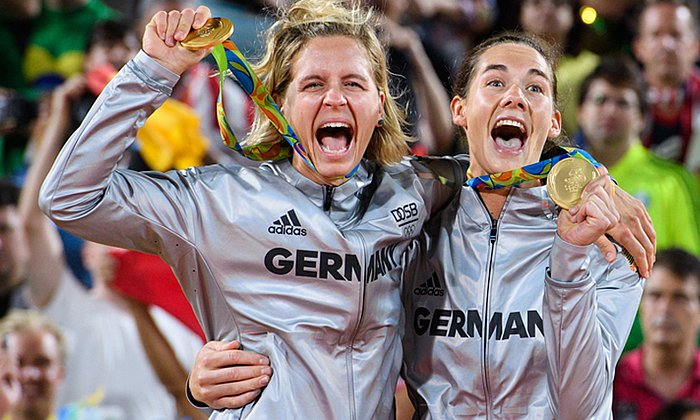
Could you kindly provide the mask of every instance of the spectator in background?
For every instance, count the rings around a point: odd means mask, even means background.
[[[23,70],[26,80],[33,86],[42,90],[50,90],[72,76],[81,73],[83,66],[83,60],[85,51],[94,26],[100,21],[118,18],[117,12],[110,8],[100,0],[45,0],[36,19],[32,23],[32,30],[23,59]],[[41,0],[28,0],[33,3]]]
[[[216,114],[216,103],[219,90],[219,82],[217,77],[211,77],[215,70],[213,66],[207,61],[202,61],[183,74],[174,89],[171,98],[178,100],[193,108],[200,120],[203,133],[209,141],[209,162],[231,162],[234,154],[224,145],[220,135]],[[240,141],[244,140],[250,130],[254,115],[253,102],[232,78],[227,78],[224,90],[224,101],[227,119],[234,133]],[[142,39],[144,29],[152,16],[159,11],[181,10],[188,7],[196,8],[192,0],[143,0],[140,15],[140,19],[134,29]],[[166,170],[170,168],[152,168],[158,170]],[[237,22],[233,22],[235,30]],[[235,32],[233,38],[236,41]]]
[[[699,57],[700,44],[698,38],[697,14],[691,3],[668,0],[648,1],[641,11],[638,22],[637,35],[633,45],[634,54],[643,65],[645,79],[649,87],[647,98],[651,108],[652,124],[648,134],[643,143],[661,156],[685,165],[690,172],[700,176],[700,72],[695,64]]]
[[[640,135],[643,128],[647,109],[644,94],[645,90],[641,74],[633,62],[620,56],[605,58],[581,84],[578,115],[580,131],[592,155],[601,163],[605,165],[621,187],[644,203],[653,221],[657,237],[657,248],[681,247],[700,257],[700,187],[697,179],[681,166],[656,156],[641,145]],[[626,351],[636,348],[642,340],[642,330],[637,316],[625,347]]]
[[[580,50],[570,40],[569,36],[574,23],[576,0],[523,0],[520,5],[519,24],[525,32],[533,34],[543,38],[559,49],[560,57],[555,68],[559,92],[559,108],[562,115],[562,124],[565,133],[572,136],[576,129],[576,105],[578,101],[578,88],[583,79],[589,74],[598,63],[599,59],[598,55],[588,50]]]
[[[418,35],[411,27],[402,24],[402,16],[405,16],[408,5],[408,0],[386,1],[374,1],[373,5],[384,13],[384,20],[383,24],[385,40],[388,46],[388,57],[389,71],[392,76],[390,83],[394,94],[407,112],[407,119],[410,124],[410,134],[419,141],[411,145],[413,153],[418,155],[433,154],[444,154],[453,152],[455,141],[455,132],[453,128],[449,106],[449,97],[447,91],[437,75]]]
[[[38,140],[44,138],[45,133],[49,136],[61,136],[65,139],[77,128],[97,96],[115,73],[138,51],[139,42],[135,35],[127,25],[112,21],[104,21],[95,25],[89,40],[84,59],[82,72],[59,86],[52,97],[48,97],[43,101],[38,120],[33,130],[32,137],[27,150],[27,160],[31,160],[34,148],[39,147]],[[87,287],[91,287],[91,280],[82,263],[80,256],[83,241],[61,231],[64,249],[69,266],[78,279]]]
[[[9,93],[0,91],[0,103],[9,98],[12,104],[9,108],[18,122],[12,131],[3,133],[0,127],[0,170],[3,175],[11,175],[21,178],[24,167],[24,154],[30,134],[28,129],[36,116],[37,105],[43,95],[82,70],[84,53],[92,30],[97,22],[118,18],[118,13],[99,0],[0,0],[0,48],[3,52],[3,64],[0,70],[0,86],[9,89]],[[7,121],[0,104],[0,124]]]
[[[640,308],[641,318],[645,338],[640,348],[624,356],[618,365],[614,386],[614,413],[617,420],[635,419],[640,420],[650,419],[666,404],[672,401],[686,399],[700,403],[700,350],[697,344],[700,332],[700,259],[684,251],[674,248],[659,252],[651,274],[647,281]]]
[[[634,63],[623,57],[606,57],[582,83],[579,96],[578,122],[589,151],[597,160],[605,166],[621,187],[644,203],[652,219],[657,236],[657,246],[659,250],[673,246],[683,248],[700,257],[700,186],[697,179],[681,166],[657,157],[642,146],[640,136],[645,124],[646,106],[642,76]]]
[[[21,294],[22,283],[25,278],[29,256],[29,251],[26,246],[25,231],[17,210],[19,195],[19,188],[9,181],[2,179],[0,183],[0,317],[5,316],[11,308],[25,306]]]
[[[124,410],[127,419],[176,418],[177,411],[174,399],[160,381],[149,361],[135,321],[122,298],[101,281],[95,283],[90,293],[79,284],[66,264],[63,247],[55,227],[38,209],[38,190],[58,151],[66,139],[72,103],[86,91],[88,83],[85,77],[76,76],[56,89],[52,95],[51,110],[45,128],[34,141],[36,147],[20,197],[19,216],[25,231],[26,243],[15,241],[13,247],[29,247],[30,260],[27,266],[26,280],[28,300],[62,329],[67,341],[66,379],[58,395],[58,403],[63,404],[92,396],[97,399],[102,395],[101,406],[117,406]],[[180,362],[187,368],[201,345],[199,337],[164,311],[153,308],[152,313],[161,331],[175,350]]]
[[[48,419],[56,413],[56,397],[58,388],[65,377],[65,345],[63,336],[57,327],[46,318],[32,311],[22,310],[15,310],[0,322],[0,339],[5,350],[16,367],[21,390],[19,403],[15,407],[10,417],[14,420],[27,419]]]
[[[450,83],[459,71],[460,60],[473,46],[475,38],[486,33],[491,29],[493,21],[498,13],[495,0],[408,0],[408,12],[411,22],[411,27],[419,34],[426,51],[438,76],[446,89],[451,89]]]
[[[13,411],[19,402],[21,394],[21,388],[17,376],[17,372],[14,360],[12,360],[4,348],[0,348],[0,419],[9,414]]]

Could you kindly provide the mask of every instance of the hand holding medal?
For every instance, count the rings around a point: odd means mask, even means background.
[[[551,198],[558,206],[567,211],[565,215],[560,215],[564,220],[565,228],[559,227],[560,235],[565,232],[571,236],[567,239],[575,243],[577,242],[569,238],[576,238],[575,230],[577,224],[590,225],[598,224],[603,225],[607,224],[614,225],[619,219],[619,215],[615,210],[612,200],[615,190],[614,184],[611,185],[611,194],[607,193],[604,184],[594,186],[587,197],[583,197],[584,189],[600,175],[595,166],[586,160],[575,158],[566,158],[557,163],[551,170],[547,177],[547,190]],[[623,246],[620,250],[626,258],[633,269],[635,265],[633,257]]]

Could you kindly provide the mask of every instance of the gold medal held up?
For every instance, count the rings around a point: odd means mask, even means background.
[[[554,202],[560,207],[567,210],[575,206],[580,201],[581,193],[587,184],[599,175],[597,169],[589,162],[585,160],[576,158],[566,158],[555,164],[547,177],[547,191]]]
[[[182,46],[191,50],[196,50],[209,48],[221,43],[230,37],[234,30],[232,22],[226,18],[210,18],[201,28],[191,31],[181,43]]]

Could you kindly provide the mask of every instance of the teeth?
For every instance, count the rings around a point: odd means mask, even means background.
[[[348,149],[349,148],[345,147],[341,149],[333,149],[333,150],[328,148],[324,145],[319,146],[321,147],[322,151],[329,154],[341,154],[347,151]]]
[[[519,121],[508,119],[504,119],[497,121],[496,126],[496,127],[500,127],[505,125],[512,126],[519,128],[520,130],[524,132],[524,127]]]
[[[350,128],[350,126],[348,124],[340,122],[330,122],[325,124],[320,128]]]

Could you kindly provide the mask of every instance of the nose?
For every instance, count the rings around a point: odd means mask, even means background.
[[[665,48],[669,50],[675,51],[677,46],[676,39],[675,37],[670,34],[663,34],[661,38],[661,45]]]
[[[528,107],[527,102],[524,97],[523,93],[519,86],[513,84],[507,91],[500,103],[501,107],[508,108],[516,108],[523,111],[526,111]]]
[[[324,100],[323,101],[324,105],[331,107],[336,107],[343,106],[347,104],[347,99],[339,88],[334,87],[330,87],[326,92],[324,96]]]

